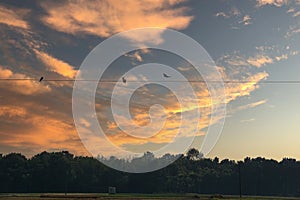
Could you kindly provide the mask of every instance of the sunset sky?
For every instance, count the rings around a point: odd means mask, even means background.
[[[277,159],[287,157],[300,158],[300,84],[276,83],[265,83],[261,81],[284,80],[300,80],[300,0],[121,0],[64,1],[52,0],[39,1],[23,0],[2,0],[0,4],[0,79],[33,79],[24,81],[0,81],[0,153],[20,152],[29,157],[42,151],[53,151],[68,150],[77,155],[89,155],[79,138],[74,123],[72,113],[72,93],[73,81],[54,82],[48,81],[38,83],[39,78],[43,76],[48,79],[74,80],[82,62],[92,49],[104,40],[117,33],[137,28],[154,27],[175,29],[189,36],[201,44],[213,59],[224,80],[238,80],[243,82],[225,84],[227,111],[224,128],[219,141],[208,156],[233,159],[260,156]],[[179,125],[178,114],[195,107],[202,111],[196,140],[192,146],[199,148],[209,125],[211,104],[208,91],[202,83],[192,83],[193,87],[197,89],[197,103],[191,101],[188,108],[181,110],[177,100],[171,91],[153,84],[141,88],[133,95],[130,109],[135,123],[142,126],[149,123],[148,109],[153,103],[163,105],[168,120],[161,131],[152,137],[145,139],[136,138],[122,132],[114,122],[110,108],[110,97],[113,83],[100,83],[96,95],[96,109],[99,122],[104,129],[107,137],[116,145],[130,151],[154,150],[171,141]],[[118,80],[129,70],[138,65],[155,62],[165,64],[177,70],[190,80],[197,80],[202,77],[195,75],[193,67],[184,60],[170,53],[151,49],[142,49],[125,54],[112,63],[103,79]],[[129,35],[128,38],[142,42],[164,43],[164,31],[159,34],[144,36]],[[186,138],[192,126],[186,126]],[[89,122],[83,120],[82,123],[89,127]],[[126,77],[130,81],[139,77]],[[245,80],[252,81],[246,84]]]

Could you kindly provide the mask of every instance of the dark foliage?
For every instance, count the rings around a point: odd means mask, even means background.
[[[108,168],[100,162],[93,158],[87,157],[77,157],[65,151],[52,153],[44,152],[37,155],[29,159],[20,154],[13,153],[6,155],[0,155],[0,192],[7,193],[30,192],[107,192],[108,186],[116,186],[118,192],[139,193],[194,193],[217,194],[239,194],[239,182],[238,163],[230,160],[209,159],[203,158],[200,152],[192,148],[185,156],[181,156],[177,161],[167,167],[155,172],[140,174],[134,174],[124,173]],[[246,195],[267,195],[290,196],[300,196],[300,162],[293,159],[283,159],[281,162],[260,158],[251,159],[247,158],[239,162],[241,170],[242,193]]]

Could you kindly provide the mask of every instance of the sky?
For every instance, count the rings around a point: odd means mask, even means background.
[[[224,127],[220,139],[207,157],[238,159],[261,156],[279,160],[286,156],[300,159],[300,91],[300,84],[276,83],[264,83],[264,81],[277,81],[300,80],[300,0],[142,0],[138,1],[130,0],[56,1],[2,0],[0,4],[0,79],[30,79],[32,80],[14,81],[0,80],[0,153],[19,152],[29,156],[45,151],[56,151],[67,150],[77,155],[91,155],[82,143],[75,126],[72,113],[72,93],[73,81],[52,81],[37,82],[42,75],[46,79],[73,80],[76,76],[83,61],[92,49],[100,43],[114,34],[133,29],[148,27],[170,28],[181,32],[192,38],[202,45],[212,58],[224,80],[237,80],[242,82],[225,84],[226,104],[227,108]],[[202,111],[193,147],[199,148],[210,124],[217,125],[218,121],[210,122],[211,109],[212,103],[207,88],[202,83],[191,83],[199,99],[187,101],[187,107],[181,107],[172,91],[157,85],[148,85],[140,88],[133,94],[130,104],[130,111],[135,124],[141,126],[149,124],[149,108],[154,104],[160,104],[166,109],[162,112],[157,111],[157,115],[166,117],[166,122],[158,133],[148,138],[138,138],[125,133],[116,125],[110,106],[110,97],[115,83],[99,83],[96,95],[96,108],[98,122],[103,128],[108,139],[117,146],[135,152],[155,150],[172,141],[180,125],[180,114],[191,111],[196,108]],[[187,61],[171,53],[158,50],[142,48],[125,54],[113,62],[103,76],[103,80],[118,80],[129,70],[142,64],[156,62],[171,66],[190,80],[197,80],[202,78]],[[128,39],[143,42],[164,43],[164,31],[154,35],[128,35]],[[185,126],[183,138],[190,137],[194,128],[191,124],[197,119],[191,119]],[[126,76],[129,82],[143,77]],[[126,125],[131,122],[119,115],[119,119]],[[88,127],[90,122],[83,119],[81,123]],[[112,151],[108,149],[103,155],[111,155]],[[139,134],[151,135],[153,130]]]

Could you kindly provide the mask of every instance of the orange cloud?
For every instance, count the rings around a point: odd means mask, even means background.
[[[1,136],[1,144],[8,145],[17,149],[29,147],[33,149],[37,152],[48,150],[68,150],[79,155],[86,155],[88,154],[81,143],[79,138],[76,133],[75,127],[71,124],[65,122],[61,119],[56,119],[53,117],[45,116],[27,112],[26,117],[20,118],[18,120],[20,124],[23,124],[23,127],[32,126],[27,129],[18,130],[14,130],[14,132],[7,131],[1,130],[0,135],[6,135],[6,137]],[[9,111],[11,114],[12,110]]]
[[[261,72],[248,77],[247,81],[250,81],[246,83],[231,83],[227,84],[226,91],[227,103],[236,99],[239,97],[251,95],[249,94],[260,86],[256,85],[262,80],[266,79],[268,77],[268,73],[264,72]]]
[[[247,62],[251,65],[256,67],[259,68],[267,64],[273,63],[273,59],[268,56],[262,55],[256,55],[258,56],[248,58]]]
[[[29,27],[28,23],[23,19],[21,18],[24,17],[28,12],[29,11],[24,9],[20,9],[14,8],[13,10],[5,7],[4,6],[0,6],[0,23],[5,24],[9,26],[12,26],[25,29],[28,29]]]
[[[145,0],[136,1],[128,0],[121,1],[115,0],[88,1],[76,0],[62,3],[56,4],[52,2],[41,3],[41,6],[46,10],[47,15],[41,19],[45,24],[58,31],[74,34],[89,34],[101,37],[108,37],[116,33],[137,28],[150,27],[171,28],[180,30],[186,28],[194,17],[185,15],[187,8],[180,5],[184,0],[170,0],[166,1],[162,0],[153,0],[155,1]],[[160,35],[128,35],[128,37],[140,42],[145,41],[160,42],[161,40]]]
[[[9,120],[17,120],[21,128],[17,130],[1,129],[0,134],[2,144],[11,146],[16,149],[25,147],[29,147],[35,151],[66,149],[80,155],[87,155],[87,153],[82,145],[74,127],[71,114],[71,110],[68,111],[58,108],[54,101],[50,100],[45,102],[33,98],[28,101],[23,102],[22,107],[18,106],[13,106],[13,101],[8,105],[3,104],[0,110],[0,117],[2,117],[4,122],[8,120],[7,115],[12,119]],[[165,124],[159,132],[151,137],[143,139],[131,136],[121,131],[113,121],[109,117],[108,112],[110,105],[110,99],[100,98],[97,103],[96,110],[100,113],[99,122],[105,124],[107,136],[112,143],[123,148],[127,145],[141,145],[149,143],[164,145],[163,144],[172,142],[180,129],[182,130],[181,137],[189,137],[194,136],[195,127],[191,125],[194,120],[199,120],[199,126],[196,130],[197,135],[202,135],[206,132],[202,130],[207,128],[210,123],[215,124],[217,121],[210,122],[211,107],[212,103],[219,103],[217,102],[211,102],[209,94],[206,88],[205,84],[193,83],[197,89],[199,100],[186,99],[186,107],[181,108],[179,104],[171,94],[166,94],[166,98],[160,94],[155,95],[146,90],[141,90],[144,98],[141,103],[146,105],[148,97],[150,100],[154,98],[159,102],[164,102],[162,104],[165,108],[165,114],[167,117]],[[252,80],[254,83],[241,83],[229,84],[226,91],[228,103],[242,96],[248,95],[257,88],[256,83],[267,77],[267,73],[258,73],[248,77],[247,80]],[[147,107],[137,105],[133,104],[132,112],[133,122],[141,126],[149,124],[149,116]],[[192,119],[187,123],[181,125],[181,113],[188,112],[200,108],[201,115],[201,119]],[[93,142],[89,145],[98,145],[103,143],[104,141],[98,138],[92,138]],[[13,72],[4,68],[2,75],[11,76]],[[90,123],[83,119],[82,122],[87,128]],[[57,94],[58,99],[66,97]],[[107,155],[112,154],[108,148]],[[64,98],[59,102],[67,102]],[[153,150],[160,147],[157,145]]]
[[[26,115],[26,110],[24,108],[16,106],[1,106],[0,109],[0,116],[6,116],[10,118],[15,117],[22,117]]]
[[[47,66],[49,71],[55,72],[60,75],[69,78],[74,78],[77,72],[78,71],[74,70],[74,67],[65,62],[58,59],[49,55],[47,53],[36,50],[34,50],[34,51],[39,59]]]
[[[45,82],[40,83],[29,76],[20,73],[16,73],[10,69],[0,66],[0,79],[31,79],[29,80],[23,80],[1,81],[0,86],[0,101],[0,141],[4,152],[6,147],[15,152],[21,151],[27,155],[31,155],[46,150],[50,150],[48,151],[67,149],[79,155],[86,155],[88,154],[81,143],[76,131],[71,114],[71,109],[70,96],[68,97],[64,90],[59,90],[63,87],[53,89]]]
[[[181,107],[176,99],[170,94],[152,94],[148,91],[144,91],[141,101],[147,106],[148,99],[155,99],[155,102],[161,104],[165,109],[164,111],[167,118],[163,127],[158,133],[148,138],[140,138],[134,137],[120,130],[118,126],[110,119],[106,116],[102,115],[99,119],[99,121],[106,121],[107,130],[105,131],[107,136],[113,144],[122,147],[129,145],[141,145],[151,143],[158,144],[171,143],[180,129],[181,125],[181,115],[185,112],[190,112],[196,109],[200,109],[201,116],[198,122],[198,130],[196,126],[196,134],[197,136],[205,134],[205,129],[210,125],[218,123],[222,116],[218,117],[212,122],[210,117],[211,113],[211,105],[221,103],[219,102],[212,102],[208,91],[206,85],[200,82],[191,82],[192,85],[196,92],[198,99],[192,99],[184,98],[187,103],[185,107]],[[239,76],[246,72],[247,76],[244,75],[242,81],[246,80],[250,82],[239,82],[226,84],[226,103],[228,104],[240,97],[251,95],[249,94],[260,87],[256,84],[268,77],[267,72],[258,72],[251,75],[247,74],[247,71],[239,71]],[[141,126],[147,126],[150,122],[149,107],[144,107],[133,104],[131,110],[133,120],[122,119],[121,123],[127,124],[134,123]],[[188,124],[183,124],[181,137],[192,137],[195,133],[195,127],[191,125],[194,119],[192,119]],[[234,80],[232,75],[236,74],[226,70],[222,67],[217,67],[219,68],[224,80]],[[249,109],[264,103],[264,101],[258,102],[249,105],[245,105],[243,109]],[[149,133],[140,133],[143,135],[152,135],[153,133],[151,129],[149,129]],[[100,109],[97,109],[99,113],[104,113],[104,108]],[[187,68],[190,70],[183,70],[191,72],[194,68]],[[160,125],[153,124],[154,127]]]
[[[43,95],[31,95],[24,97],[20,91],[16,91],[11,86],[6,88],[0,88],[1,94],[5,93],[6,94],[5,98],[1,97],[0,116],[0,127],[1,125],[0,135],[1,145],[6,146],[16,152],[21,151],[29,156],[41,151],[68,150],[79,155],[88,155],[88,154],[81,143],[76,131],[73,121],[70,109],[67,108],[71,105],[69,103],[65,105],[66,100],[64,95],[60,95],[59,91],[53,91],[54,93],[48,93],[47,96]],[[63,104],[63,106],[60,106],[56,103]],[[55,96],[55,100],[51,97]]]
[[[1,82],[0,87],[1,88],[16,92],[21,94],[28,95],[33,95],[47,92],[51,92],[51,88],[47,85],[43,85],[34,80],[23,80],[19,81],[5,81]],[[17,73],[15,73],[9,69],[5,69],[4,67],[0,66],[0,77],[3,79],[31,79],[31,77],[29,77],[23,74]]]

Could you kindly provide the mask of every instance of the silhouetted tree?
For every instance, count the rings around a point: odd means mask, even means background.
[[[119,192],[152,193],[181,193],[192,192],[210,194],[216,193],[225,194],[239,194],[239,170],[238,163],[240,164],[242,188],[243,195],[259,195],[300,196],[300,162],[293,159],[284,158],[281,162],[275,160],[262,158],[246,158],[242,161],[237,162],[226,159],[221,161],[217,158],[212,159],[204,158],[200,152],[196,149],[190,149],[186,155],[175,155],[167,154],[158,159],[150,152],[146,152],[141,158],[135,158],[130,161],[114,157],[108,158],[99,158],[108,163],[113,163],[121,165],[125,167],[143,167],[156,166],[177,160],[170,165],[155,172],[139,174],[132,174],[120,172],[107,167],[96,159],[89,157],[75,156],[66,151],[49,153],[50,152],[43,152],[28,159],[21,154],[13,153],[6,155],[0,155],[0,192],[10,193],[25,192],[107,192],[108,186],[115,186]]]
[[[203,157],[203,154],[199,152],[200,151],[194,148],[191,148],[187,153],[187,158],[191,160],[197,160]]]

